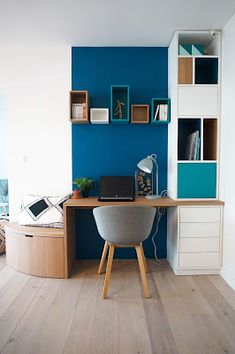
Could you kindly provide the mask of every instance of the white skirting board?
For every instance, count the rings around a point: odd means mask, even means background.
[[[234,271],[230,270],[227,269],[223,267],[220,272],[220,276],[235,290],[235,280]]]

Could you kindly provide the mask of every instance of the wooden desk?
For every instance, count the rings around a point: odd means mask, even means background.
[[[97,197],[91,197],[87,198],[76,199],[70,199],[64,203],[64,214],[65,228],[64,233],[65,269],[65,278],[68,278],[74,262],[76,257],[76,224],[75,219],[76,213],[76,209],[92,209],[96,207],[103,206],[113,205],[138,206],[148,206],[168,208],[168,207],[187,206],[194,206],[223,205],[224,203],[218,200],[201,200],[203,201],[196,200],[184,201],[178,200],[174,200],[168,197],[153,200],[147,199],[144,197],[138,197],[135,201],[131,202],[99,202]]]

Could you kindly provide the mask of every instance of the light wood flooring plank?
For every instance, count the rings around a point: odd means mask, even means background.
[[[196,340],[198,353],[207,354],[220,354],[224,353],[235,354],[235,347],[234,342],[229,336],[221,325],[219,320],[215,314],[194,314],[190,315],[194,333],[194,337]]]
[[[6,263],[6,256],[7,255],[3,254],[1,255],[0,256],[0,271],[5,267]]]
[[[194,277],[192,276],[177,276],[172,272],[171,274],[172,280],[175,284],[182,298],[186,308],[186,311],[190,314],[211,314],[214,312],[213,311],[208,303],[201,293],[199,288],[197,286],[194,281]]]
[[[41,354],[50,353],[56,354],[63,353],[65,344],[69,330],[71,325],[75,310],[83,283],[84,275],[79,275],[76,279],[76,277],[62,281],[61,285],[54,301],[47,314],[46,319],[42,326],[36,339],[33,348],[33,353]]]
[[[96,308],[97,299],[100,280],[100,277],[97,273],[97,269],[98,263],[87,262],[87,266],[88,270],[85,275],[83,284],[74,315],[72,323],[70,327],[64,350],[64,354],[75,354],[80,353],[85,354],[89,353],[91,340]]]
[[[3,314],[0,318],[0,352],[15,329],[20,320],[32,302],[35,296],[38,292],[45,280],[42,278],[36,277],[32,277],[25,285],[21,291],[15,299]]]
[[[0,271],[0,289],[5,285],[14,274],[16,274],[16,271],[11,268],[7,266],[3,266],[5,267]]]
[[[192,321],[188,313],[182,297],[174,282],[171,277],[172,271],[158,272],[154,270],[153,275],[155,281],[167,316],[175,341],[179,354],[206,354],[198,352],[198,346],[196,336],[195,337]]]
[[[23,274],[24,273],[15,273],[8,281],[0,290],[0,316],[2,315],[14,300],[20,292],[26,283],[31,277],[31,276]]]
[[[98,292],[97,296],[96,309],[93,327],[89,353],[96,354],[111,354],[118,354],[118,339],[119,333],[118,322],[117,303],[113,296],[115,293],[116,288],[115,283],[113,276],[115,269],[115,260],[114,262],[111,277],[109,292],[109,299],[103,299],[102,294],[103,290],[104,278],[104,274],[99,275],[100,278]]]
[[[217,275],[212,275],[208,276],[209,279],[217,289],[218,289],[222,296],[223,296],[233,309],[234,311],[235,309],[235,292],[232,288],[221,276]]]
[[[32,349],[35,343],[37,335],[45,320],[49,310],[52,305],[54,301],[60,285],[62,281],[53,279],[47,279],[37,294],[32,303],[24,315],[13,333],[5,345],[1,354],[25,354],[32,353]],[[56,328],[57,324],[55,321],[54,325]]]
[[[110,290],[113,289],[113,299],[116,303],[115,311],[117,311],[119,336],[118,339],[118,347],[119,353],[127,354],[134,353],[151,354],[152,352],[151,342],[148,331],[143,304],[142,300],[150,300],[144,298],[142,283],[140,278],[138,265],[137,261],[131,261],[125,264],[121,261],[116,261],[116,269],[114,269],[111,280],[114,284],[110,286]]]
[[[219,320],[226,332],[232,340],[234,337],[234,344],[235,342],[235,311],[223,296],[220,292],[211,282],[208,277],[204,276],[198,276],[193,278],[195,282],[200,289],[204,297],[210,305],[213,311]],[[234,347],[234,353],[235,351],[235,345]]]
[[[153,274],[149,272],[148,277],[150,287],[151,299],[142,299],[149,335],[151,340],[151,344],[153,353],[163,354],[175,354],[179,353],[176,344],[163,304],[156,285],[153,278]]]

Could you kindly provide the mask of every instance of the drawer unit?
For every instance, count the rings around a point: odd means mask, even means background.
[[[180,238],[179,243],[179,252],[219,252],[220,244],[220,238],[218,237],[210,237],[206,238]]]
[[[180,253],[179,258],[179,267],[186,268],[210,268],[208,269],[215,268],[220,268],[220,253],[218,252],[202,252],[200,253]]]
[[[218,222],[213,222],[215,223],[209,222],[200,223],[192,222],[183,222],[179,223],[179,235],[180,237],[189,238],[199,238],[206,237],[204,238],[211,237],[219,237],[220,235],[220,223]]]
[[[221,213],[221,208],[219,207],[180,207],[179,217],[179,221],[182,222],[197,222],[195,223],[211,222],[220,223]]]
[[[167,248],[168,259],[175,273],[179,275],[190,274],[218,274],[221,266],[222,240],[222,227],[221,227],[223,218],[222,207],[219,205],[197,205],[193,206],[179,206],[175,212],[169,212],[168,229],[168,237]]]
[[[45,277],[60,278],[64,278],[64,238],[61,230],[51,229],[45,228],[45,233],[43,237],[42,233],[44,228],[17,226],[15,228],[11,225],[6,227],[6,261],[8,265],[19,271],[30,274]]]

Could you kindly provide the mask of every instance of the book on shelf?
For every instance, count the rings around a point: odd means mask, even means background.
[[[155,112],[154,121],[158,120],[159,110],[159,105],[157,105]]]
[[[86,104],[84,103],[73,103],[72,106],[72,119],[85,119],[86,117]]]
[[[166,104],[158,104],[155,110],[154,121],[167,121],[168,119],[168,105]]]
[[[200,141],[199,132],[198,130],[194,132],[190,134],[189,134],[187,139],[185,151],[185,159],[188,160],[199,160],[200,145]]]
[[[196,151],[196,160],[199,160],[200,158],[200,147],[201,139],[199,136],[198,139]]]

